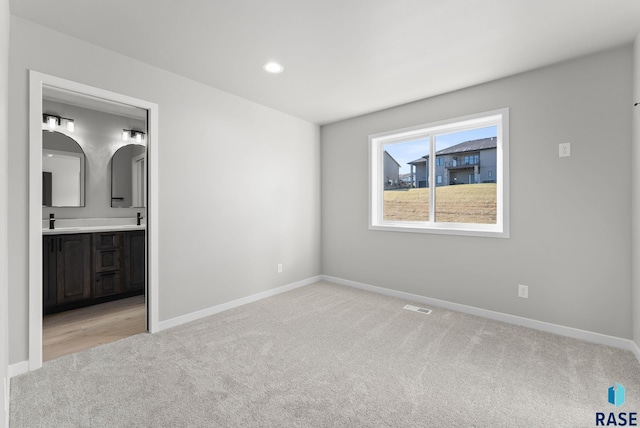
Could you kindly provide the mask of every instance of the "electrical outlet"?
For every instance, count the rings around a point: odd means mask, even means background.
[[[526,285],[521,285],[521,283],[518,287],[518,296],[521,298],[528,298],[528,286]]]
[[[559,144],[559,157],[567,157],[571,156],[571,144],[569,143],[561,143],[563,144]]]
[[[282,273],[283,271],[283,264],[281,263],[280,262],[277,266],[277,271],[278,273]]]

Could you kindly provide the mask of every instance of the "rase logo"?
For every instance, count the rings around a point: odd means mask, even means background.
[[[622,412],[617,413],[611,412],[608,413],[598,412],[596,414],[596,426],[637,426],[637,412],[628,412],[630,413]],[[619,407],[625,403],[625,388],[620,384],[617,383],[608,389],[608,402],[614,406]]]
[[[608,402],[614,406],[618,407],[624,404],[625,398],[625,388],[616,382],[615,386],[611,386],[608,390]]]

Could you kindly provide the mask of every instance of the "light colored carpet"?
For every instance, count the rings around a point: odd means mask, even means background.
[[[404,301],[328,283],[317,283],[153,335],[142,334],[48,362],[41,369],[12,379],[10,427],[388,427],[586,427],[595,426],[595,412],[640,412],[640,366],[632,353],[437,308],[429,315],[403,310]],[[626,403],[617,409],[607,402],[607,389],[616,382],[626,386]]]

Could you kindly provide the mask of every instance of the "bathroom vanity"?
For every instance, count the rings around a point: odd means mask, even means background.
[[[145,226],[127,225],[111,227],[80,227],[43,230],[43,308],[45,314],[101,303],[112,300],[144,294],[146,269],[145,258]]]

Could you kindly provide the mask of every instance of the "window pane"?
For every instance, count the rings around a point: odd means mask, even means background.
[[[496,169],[497,137],[497,127],[493,126],[439,135],[435,137],[436,153],[436,159],[443,158],[442,165],[436,165],[436,175],[443,177],[442,182],[437,184],[435,202],[435,222],[446,222],[488,224],[496,224],[497,210],[497,190],[495,180],[489,172]]]
[[[384,208],[383,215],[384,220],[395,221],[428,221],[429,213],[428,166],[429,138],[419,140],[383,145],[383,165],[384,195],[383,204]]]

